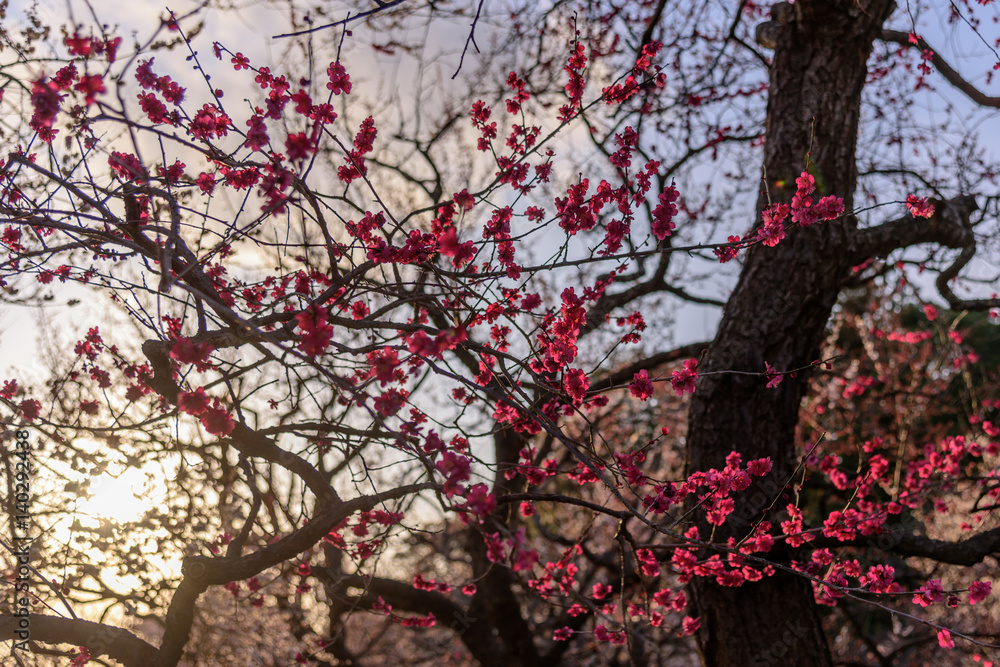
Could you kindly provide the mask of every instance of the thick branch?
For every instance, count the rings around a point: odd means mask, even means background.
[[[190,570],[186,559],[182,570],[184,577],[173,596],[166,615],[164,634],[154,667],[175,667],[182,657],[185,646],[188,642],[194,619],[194,613],[198,598],[208,588],[208,582],[201,575],[203,570],[196,568]]]
[[[961,249],[976,245],[969,220],[970,214],[978,208],[973,195],[963,195],[944,202],[935,202],[935,213],[929,218],[916,218],[908,214],[897,219],[885,222],[877,226],[861,230],[855,235],[852,263],[859,264],[876,257],[884,257],[897,250],[925,243],[933,243],[950,248]]]
[[[230,444],[245,456],[259,458],[281,466],[299,477],[316,496],[318,500],[326,503],[339,502],[339,498],[325,477],[308,461],[279,447],[272,439],[261,434],[242,423],[237,422],[229,438]],[[154,373],[152,378],[147,382],[150,387],[170,403],[176,404],[179,396],[179,388],[172,376],[167,343],[154,340],[148,340],[142,344],[142,351],[149,361]],[[230,337],[238,341],[240,337],[230,332],[217,332],[220,339]],[[221,342],[212,337],[212,342]]]
[[[935,284],[941,296],[945,298],[951,308],[956,311],[971,310],[982,310],[1000,307],[1000,298],[980,299],[960,299],[950,287],[949,282],[954,279],[975,255],[976,251],[975,242],[971,245],[964,248],[958,258],[945,270],[940,273]]]
[[[234,581],[249,579],[267,569],[292,558],[315,545],[339,522],[356,512],[369,510],[382,502],[432,488],[434,484],[422,483],[395,488],[391,490],[325,506],[306,524],[280,540],[240,558],[217,558],[198,556],[185,558],[182,569],[184,577],[173,597],[167,614],[166,627],[156,667],[174,667],[183,655],[183,649],[188,640],[198,597],[211,585],[221,585]]]
[[[873,547],[905,557],[914,557],[927,558],[937,562],[963,566],[971,566],[981,562],[988,557],[1000,557],[1000,528],[995,528],[957,542],[939,540],[916,534],[907,533],[901,534],[890,532],[879,535],[875,535],[848,542],[818,540],[811,544],[815,546],[842,546],[849,545]]]
[[[84,620],[32,614],[30,618],[30,632],[31,640],[49,644],[71,644],[77,646],[86,646],[93,657],[108,656],[129,667],[147,667],[155,662],[157,649],[125,629]],[[20,641],[17,633],[19,618],[5,615],[0,617],[0,641]]]
[[[342,574],[338,567],[313,568],[313,573],[330,589],[333,596],[338,597],[338,593],[349,587],[361,589],[363,593],[348,599],[350,605],[365,608],[375,604],[380,598],[397,610],[402,610],[422,614],[434,613],[438,627],[445,627],[453,631],[482,665],[503,664],[504,649],[493,633],[493,627],[483,618],[470,615],[468,611],[445,595],[437,592],[419,590],[407,584],[390,579]]]
[[[895,553],[910,557],[922,557],[932,559],[938,562],[966,566],[970,566],[981,562],[988,556],[1000,556],[1000,527],[957,542],[937,540],[914,534],[899,537],[899,543],[889,550]]]
[[[859,232],[855,238],[853,259],[855,264],[860,264],[875,257],[884,257],[893,251],[924,243],[932,243],[949,248],[961,250],[959,256],[945,269],[940,273],[936,281],[937,290],[953,310],[982,310],[1000,306],[1000,299],[962,299],[955,294],[949,284],[971,260],[976,254],[977,246],[970,219],[971,214],[979,208],[973,195],[963,195],[943,202],[935,201],[935,213],[929,218],[918,218],[908,215]]]
[[[375,494],[359,497],[323,508],[306,524],[285,537],[253,553],[234,559],[203,557],[192,557],[185,559],[185,568],[190,567],[193,575],[197,574],[210,585],[221,585],[234,581],[247,579],[296,556],[319,542],[336,524],[356,512],[370,510],[381,503],[434,488],[435,484],[426,482],[403,486]]]
[[[973,101],[982,106],[1000,108],[1000,98],[986,95],[966,80],[943,59],[922,37],[918,37],[915,45],[910,42],[909,33],[893,30],[882,30],[882,40],[897,43],[905,47],[915,46],[923,51],[929,51],[933,53],[931,62],[937,71],[953,86],[965,94]]]
[[[259,458],[278,464],[299,477],[316,496],[318,501],[328,503],[340,501],[339,497],[324,475],[306,460],[278,446],[272,439],[262,435],[238,421],[229,437],[232,445],[245,456]]]
[[[444,594],[434,591],[420,590],[408,584],[390,579],[375,577],[369,578],[359,575],[345,575],[335,568],[315,568],[311,571],[320,581],[338,591],[351,587],[363,590],[363,595],[351,598],[362,606],[371,606],[380,597],[395,609],[426,615],[432,613],[445,624],[451,619],[464,616],[464,610]]]

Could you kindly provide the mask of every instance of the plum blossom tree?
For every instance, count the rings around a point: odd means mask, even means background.
[[[36,16],[3,32],[2,100],[7,150],[0,167],[0,279],[8,302],[93,310],[51,332],[46,378],[7,377],[0,390],[9,444],[26,432],[35,449],[4,448],[9,587],[0,622],[16,659],[52,655],[78,665],[107,657],[126,665],[451,663],[488,665],[637,664],[770,665],[894,664],[933,652],[939,664],[994,657],[997,619],[979,611],[993,594],[989,563],[1000,550],[995,520],[1000,409],[995,357],[996,163],[965,129],[1000,102],[960,73],[930,46],[933,3],[896,8],[891,0],[800,0],[793,4],[677,2],[422,3],[415,0],[351,5],[329,26],[296,7],[284,43],[302,58],[267,63],[245,46],[205,41],[201,12],[165,15],[146,40],[129,43],[102,23],[47,26]],[[414,57],[438,20],[464,28],[453,81],[418,90],[412,114],[367,102],[364,57]],[[85,510],[97,478],[145,478],[143,512],[127,520]],[[940,3],[954,30],[983,39],[988,60],[993,2]],[[668,326],[698,309],[711,309],[719,323],[710,340],[675,345]],[[28,458],[36,541],[19,561],[17,492]],[[20,597],[31,609],[29,639],[18,635]],[[31,572],[27,594],[15,588],[22,564]]]

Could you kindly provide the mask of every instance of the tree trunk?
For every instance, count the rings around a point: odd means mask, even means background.
[[[770,78],[764,166],[771,202],[789,202],[795,191],[795,179],[805,168],[810,153],[819,193],[841,195],[849,212],[856,183],[855,150],[862,92],[871,45],[894,6],[893,0],[800,0],[794,6],[794,19],[779,30]],[[748,253],[737,287],[727,304],[716,339],[699,370],[703,373],[728,370],[762,373],[766,361],[779,371],[805,367],[818,358],[828,318],[851,267],[850,256],[857,220],[850,216],[792,231],[775,248],[757,246]],[[744,536],[788,479],[796,464],[794,438],[800,403],[807,386],[806,372],[785,377],[778,387],[768,390],[762,377],[734,374],[710,375],[700,380],[689,415],[688,472],[724,467],[726,454],[735,449],[745,461],[768,456],[774,464],[771,474],[743,493],[729,522],[713,534],[715,541]],[[690,585],[691,598],[702,625],[696,637],[703,663],[713,667],[780,664],[822,666],[832,662],[809,581],[781,571],[756,583],[727,589],[706,578],[695,578]],[[768,204],[767,194],[761,194],[758,212]],[[701,525],[703,538],[709,526]]]

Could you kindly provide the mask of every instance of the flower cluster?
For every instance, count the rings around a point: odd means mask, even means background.
[[[785,237],[785,228],[784,223],[791,215],[791,221],[801,227],[808,227],[817,222],[833,220],[843,215],[845,209],[843,199],[832,195],[823,197],[815,203],[810,195],[815,191],[815,178],[807,171],[803,171],[796,180],[797,189],[790,205],[783,203],[775,203],[762,212],[763,225],[757,230],[756,239],[765,245],[773,247]]]

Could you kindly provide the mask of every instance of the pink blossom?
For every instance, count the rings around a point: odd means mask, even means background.
[[[327,310],[321,306],[311,305],[296,315],[296,320],[301,333],[298,347],[307,356],[314,357],[323,353],[329,345],[333,334],[333,327],[327,322]]]
[[[991,594],[992,582],[974,581],[969,587],[968,603],[973,604],[977,604]]]
[[[235,424],[233,418],[223,406],[217,402],[215,406],[207,409],[201,416],[200,421],[208,433],[224,437],[229,435],[235,429]]]
[[[259,151],[268,144],[270,140],[265,126],[263,117],[258,115],[254,115],[246,122],[250,128],[247,132],[244,145],[252,150]]]
[[[909,194],[906,200],[906,206],[908,210],[913,217],[919,217],[930,218],[934,213],[934,205],[930,203],[927,198],[919,198],[912,194]]]
[[[487,557],[490,562],[501,562],[506,558],[506,554],[499,533],[484,533],[484,539],[487,546]]]
[[[673,181],[670,186],[659,195],[659,202],[653,211],[652,231],[658,240],[663,240],[670,236],[675,226],[673,222],[673,217],[677,215],[677,208],[674,202],[678,199],[679,195],[675,187]]]
[[[772,469],[772,462],[769,456],[751,461],[747,465],[747,470],[752,476],[759,477],[765,475]]]
[[[206,394],[204,388],[199,387],[195,392],[181,392],[178,399],[178,408],[183,412],[193,415],[201,415],[209,408],[210,400]]]
[[[585,373],[579,369],[571,369],[565,372],[563,379],[563,388],[573,401],[575,405],[581,404],[585,397],[590,383]]]
[[[689,359],[684,362],[684,369],[672,372],[671,384],[677,395],[681,396],[685,393],[694,393],[696,386],[696,382],[698,375],[696,369],[698,363],[696,359]]]
[[[192,364],[196,364],[200,369],[208,364],[208,359],[214,348],[209,343],[205,342],[194,343],[190,338],[180,337],[172,347],[169,354],[171,358],[183,363]]]
[[[776,371],[769,363],[765,361],[765,375],[768,379],[767,388],[776,388],[781,383],[783,376],[780,372]]]
[[[781,523],[782,531],[786,536],[786,540],[789,546],[794,548],[799,546],[814,539],[814,535],[810,533],[804,533],[804,528],[802,522],[802,512],[794,505],[788,504],[786,509],[790,517],[789,520]]]
[[[940,579],[930,580],[922,587],[915,591],[912,599],[913,603],[923,607],[927,607],[935,603],[943,600],[943,590]]]
[[[494,510],[496,506],[496,499],[494,495],[490,493],[486,484],[479,483],[474,485],[470,488],[466,497],[466,508],[471,512],[478,517],[484,517]]]
[[[634,374],[633,382],[631,383],[629,388],[632,396],[643,401],[647,400],[653,394],[654,388],[652,380],[649,377],[648,371],[644,369],[639,372]]]
[[[144,181],[146,176],[146,172],[137,158],[131,154],[116,152],[112,152],[112,155],[108,159],[109,166],[116,172],[118,176],[124,180]]]
[[[38,417],[41,407],[40,403],[36,400],[30,399],[26,399],[21,402],[19,406],[19,411],[26,422],[31,423]]]
[[[394,388],[391,388],[375,399],[374,404],[375,409],[383,416],[390,416],[395,414],[401,409],[409,395],[407,391]]]
[[[597,583],[593,585],[593,597],[598,600],[603,599],[612,593],[612,587],[608,584],[601,583]]]
[[[96,101],[96,95],[106,92],[106,88],[103,79],[98,75],[84,75],[74,87],[78,91],[84,93],[85,97],[85,103],[88,107]]]
[[[456,230],[453,226],[450,226],[441,233],[437,240],[439,251],[444,255],[452,258],[452,263],[456,268],[460,268],[464,265],[473,260],[475,256],[475,245],[473,241],[459,242]]]
[[[840,197],[832,196],[828,196],[820,199],[811,209],[814,215],[820,220],[831,220],[840,217],[845,212],[845,206],[843,201]]]
[[[286,149],[289,159],[295,161],[305,160],[317,151],[314,141],[304,132],[290,133],[286,139]]]
[[[868,572],[860,578],[860,582],[868,587],[873,592],[878,593],[889,592],[892,586],[894,577],[894,567],[880,564],[869,568]]]

